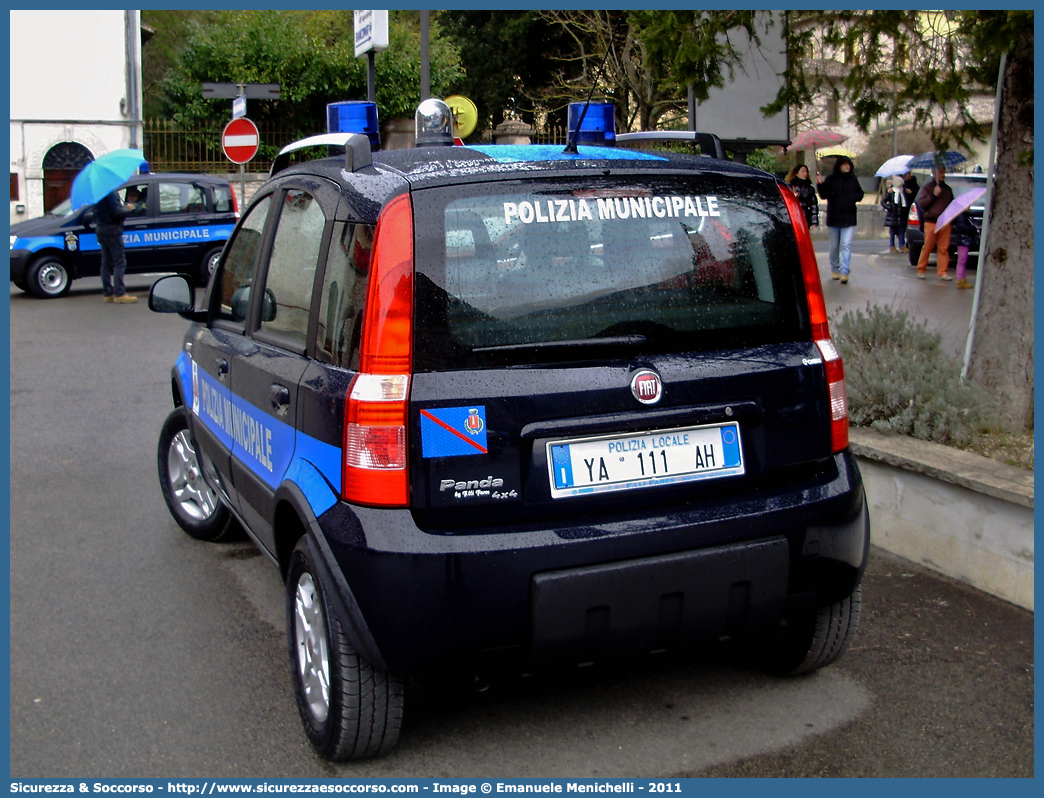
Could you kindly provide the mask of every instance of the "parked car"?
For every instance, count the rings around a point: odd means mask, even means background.
[[[400,735],[404,677],[455,670],[471,675],[515,667],[532,672],[734,638],[751,647],[761,665],[778,674],[805,673],[835,661],[855,635],[870,524],[860,474],[849,444],[843,364],[830,337],[816,259],[802,210],[787,185],[766,173],[715,157],[659,154],[613,146],[449,146],[449,109],[427,100],[418,112],[417,149],[373,152],[365,135],[320,136],[288,147],[236,227],[198,311],[191,277],[171,275],[153,284],[149,307],[192,320],[172,373],[173,410],[160,431],[157,469],[173,519],[195,538],[216,541],[244,529],[284,576],[293,684],[306,734],[323,757],[348,760],[387,752]],[[346,153],[283,168],[289,153],[338,141]]]
[[[909,223],[906,235],[910,265],[917,265],[924,243],[924,233],[921,226],[917,206],[913,205],[910,211]],[[945,182],[951,186],[955,197],[977,188],[986,187],[988,177],[984,174],[955,174],[946,174]],[[984,211],[990,195],[986,193],[969,208],[969,214],[976,229],[981,233]],[[977,250],[969,252],[968,268],[977,268],[979,254]],[[951,237],[949,251],[951,263],[955,263],[957,248],[956,239]],[[917,173],[918,184],[923,186],[932,177],[930,173]]]
[[[128,189],[136,189],[141,198],[140,206],[124,221],[124,241],[128,273],[172,271],[190,273],[199,285],[205,285],[239,216],[236,197],[229,181],[200,175],[164,173],[148,173],[134,176],[117,190],[124,200]],[[100,247],[93,229],[93,206],[86,206],[74,212],[67,200],[42,217],[11,225],[11,281],[19,288],[44,299],[65,295],[74,279],[98,275],[100,271]]]

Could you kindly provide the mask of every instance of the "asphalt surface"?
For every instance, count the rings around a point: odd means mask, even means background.
[[[748,668],[728,644],[685,658],[662,656],[613,668],[587,668],[550,678],[512,678],[488,685],[410,684],[401,745],[382,760],[335,767],[315,757],[300,728],[291,688],[283,625],[283,590],[276,570],[247,543],[208,545],[185,537],[166,511],[156,480],[156,437],[170,406],[169,375],[187,323],[177,317],[151,314],[142,302],[122,307],[102,303],[98,280],[84,280],[63,300],[37,301],[11,288],[10,764],[12,777],[106,777],[823,776],[1028,776],[1033,774],[1033,614],[874,550],[864,586],[864,617],[857,643],[840,663],[802,679],[774,679]],[[828,296],[851,302],[870,290],[896,291],[903,272],[859,254],[850,286],[827,285]],[[905,295],[930,297],[948,310],[968,294],[914,282]],[[131,277],[130,291],[141,296],[152,278]]]

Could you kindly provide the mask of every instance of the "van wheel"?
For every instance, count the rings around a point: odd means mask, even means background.
[[[807,673],[830,664],[839,658],[856,634],[861,608],[861,592],[858,585],[850,596],[837,603],[798,615],[789,619],[780,636],[772,642],[761,652],[760,665],[766,671],[779,675],[798,675]]]
[[[330,610],[321,581],[311,559],[306,539],[302,538],[294,549],[289,565],[286,600],[289,649],[296,699],[306,734],[320,755],[332,761],[356,760],[384,754],[397,744],[403,711],[403,683],[400,679],[367,663],[350,644],[336,615]]]
[[[214,247],[206,252],[201,260],[197,278],[197,284],[201,287],[206,287],[217,267],[223,247]]]
[[[27,283],[27,287],[32,294],[42,299],[55,298],[65,295],[71,286],[71,281],[67,265],[57,256],[44,256],[36,261],[30,268]]]
[[[909,245],[909,250],[908,255],[910,266],[916,266],[920,256],[923,245]]]
[[[195,445],[190,433],[185,409],[177,409],[168,416],[161,430],[158,448],[158,467],[161,489],[171,515],[187,534],[197,539],[210,542],[220,542],[238,537],[240,528],[212,486],[208,484],[199,464]]]

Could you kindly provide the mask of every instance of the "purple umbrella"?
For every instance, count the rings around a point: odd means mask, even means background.
[[[986,187],[982,187],[973,189],[958,196],[950,203],[940,215],[936,223],[936,232],[954,220],[958,215],[966,210],[987,191]]]

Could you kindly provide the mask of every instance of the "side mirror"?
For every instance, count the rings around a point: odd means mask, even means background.
[[[266,289],[263,299],[261,313],[261,322],[268,322],[273,321],[276,317],[276,299],[273,292],[269,289]]]
[[[189,278],[185,275],[177,274],[159,278],[151,287],[148,300],[149,309],[155,312],[164,313],[189,313],[195,310],[195,290]]]
[[[245,284],[236,289],[231,298],[230,305],[230,310],[232,319],[237,322],[245,321],[250,300],[251,284]]]

